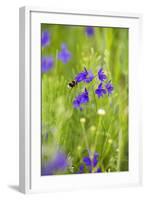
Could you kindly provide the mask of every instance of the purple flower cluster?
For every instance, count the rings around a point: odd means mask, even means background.
[[[98,96],[99,98],[103,96],[105,93],[106,95],[106,91],[103,87],[101,82],[98,86],[98,87],[95,91],[95,92]]]
[[[98,77],[101,82],[107,79],[107,77],[104,73],[102,68],[100,68],[98,72]]]
[[[67,48],[66,44],[62,44],[61,49],[61,50],[58,54],[58,59],[61,60],[65,65],[71,58],[71,54]]]
[[[45,56],[45,57],[43,56],[41,60],[41,69],[42,73],[46,73],[52,69],[54,65],[54,58],[51,56]],[[71,59],[72,55],[70,51],[68,50],[67,45],[63,43],[61,46],[61,50],[58,54],[58,60],[61,60],[63,64],[65,64]],[[42,31],[41,36],[41,45],[42,49],[43,49],[49,45],[51,41],[51,37],[49,32],[46,30],[44,31]]]
[[[75,79],[76,83],[84,82],[85,83],[90,83],[95,78],[97,78],[100,82],[96,90],[95,89],[95,93],[98,97],[98,98],[102,97],[106,94],[111,95],[114,89],[110,79],[110,81],[107,81],[107,77],[102,68],[100,68],[95,76],[93,74],[91,70],[87,70],[85,66],[84,68],[85,69],[76,75],[74,81]],[[85,86],[85,91],[74,98],[73,104],[74,108],[76,108],[82,110],[82,109],[81,105],[89,102],[89,93]]]
[[[85,30],[85,32],[88,37],[92,37],[94,34],[94,28],[91,26],[87,26]]]
[[[98,77],[101,82],[100,83],[98,86],[99,87],[95,90],[95,94],[99,97],[98,98],[102,97],[106,94],[108,94],[108,95],[112,94],[112,93],[114,89],[113,84],[112,86],[111,80],[105,83],[105,82],[107,79],[107,77],[104,73],[102,68],[100,68],[98,72]]]
[[[84,66],[84,71],[80,72],[75,78],[76,82],[78,83],[83,81],[84,82],[88,83],[92,81],[94,77],[94,76],[91,70],[87,71],[87,70]]]
[[[54,66],[54,61],[52,56],[47,56],[49,57],[42,57],[41,62],[41,71],[44,73],[48,72],[51,68],[52,70],[53,64]]]
[[[92,159],[88,156],[83,157],[82,162],[82,164],[80,165],[78,173],[84,173],[84,170],[86,170],[90,173],[92,173],[92,172],[94,168],[94,172],[97,173],[101,172],[101,168],[97,167],[97,165],[99,161],[99,154],[96,152],[95,152]]]
[[[89,98],[87,89],[85,87],[85,91],[77,96],[73,102],[74,108],[80,108],[81,111],[82,109],[81,104],[85,104],[85,103],[89,102]]]
[[[46,73],[52,69],[54,65],[54,60],[52,56],[43,56],[41,59],[41,71],[42,73]],[[50,44],[51,40],[51,38],[50,33],[46,30],[44,31],[42,31],[41,36],[41,45],[42,49],[46,47]]]
[[[68,163],[67,158],[65,154],[63,152],[59,151],[60,152],[57,152],[53,160],[45,165],[43,167],[42,165],[41,171],[41,175],[43,176],[52,175],[56,173],[57,171],[61,171],[63,172],[67,169]]]
[[[44,47],[50,44],[50,33],[47,31],[43,31],[41,35],[41,46]]]
[[[107,90],[108,94],[108,95],[112,93],[114,88],[112,84],[111,85],[111,80],[109,81],[108,82],[105,86]]]

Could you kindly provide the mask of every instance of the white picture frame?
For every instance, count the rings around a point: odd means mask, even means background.
[[[26,193],[40,192],[57,191],[77,189],[95,188],[104,187],[131,186],[140,185],[142,180],[142,136],[140,123],[141,103],[140,104],[141,91],[139,91],[140,83],[140,71],[142,70],[141,59],[141,25],[142,17],[140,14],[122,13],[91,11],[58,11],[47,9],[28,7],[20,8],[19,24],[20,30],[20,80],[20,88],[19,92],[20,106],[20,127],[19,131],[20,135],[19,146],[20,155],[19,159],[20,171],[19,177],[20,183],[19,187],[21,192]],[[40,42],[38,42],[40,37],[40,23],[54,23],[63,24],[86,25],[117,27],[125,27],[129,28],[129,172],[92,174],[72,175],[51,176],[41,177],[40,172],[40,135],[41,137],[40,130],[40,77]]]

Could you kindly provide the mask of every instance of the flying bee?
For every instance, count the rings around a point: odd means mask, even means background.
[[[75,80],[74,80],[69,83],[68,84],[68,88],[72,88],[76,86],[77,85],[77,81]]]

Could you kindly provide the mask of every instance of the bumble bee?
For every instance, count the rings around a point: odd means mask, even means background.
[[[68,88],[72,88],[76,86],[77,85],[77,81],[75,80],[74,80],[69,83],[68,84]]]

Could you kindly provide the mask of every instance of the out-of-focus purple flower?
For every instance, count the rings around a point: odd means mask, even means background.
[[[95,91],[95,94],[97,94],[99,98],[103,96],[105,93],[106,95],[106,90],[102,87],[102,83],[100,83],[98,87]]]
[[[87,83],[91,82],[93,80],[94,76],[91,70],[87,71],[86,67],[84,67],[84,71],[80,72],[75,78],[76,82],[78,83],[83,81]]]
[[[78,109],[82,110],[81,104],[85,104],[85,103],[89,102],[89,98],[87,89],[85,87],[85,91],[76,97],[74,101],[73,102],[74,108],[80,108]]]
[[[105,86],[107,90],[109,96],[110,93],[111,95],[114,89],[113,85],[111,83],[111,79]]]
[[[58,151],[60,152],[57,152],[54,159],[46,165],[44,166],[42,166],[41,173],[42,176],[52,175],[56,173],[58,171],[64,172],[66,169],[68,165],[68,163],[66,155],[62,152]]]
[[[58,54],[58,59],[61,60],[65,65],[71,58],[71,54],[67,48],[66,44],[62,44],[61,49],[61,50]]]
[[[78,174],[83,173],[84,167],[83,163],[81,166],[80,164],[79,171],[76,173],[80,173]]]
[[[89,26],[87,27],[86,27],[85,31],[87,36],[90,37],[92,37],[94,34],[94,28],[90,26]]]
[[[98,77],[100,81],[103,81],[107,79],[107,77],[104,73],[102,68],[100,68],[98,72]]]
[[[50,44],[50,33],[47,31],[43,31],[41,34],[41,46],[44,47],[49,44]]]
[[[47,72],[51,69],[52,69],[53,65],[54,65],[54,61],[52,56],[47,56],[49,57],[42,57],[41,62],[41,69],[42,73],[46,73]]]
[[[101,168],[98,168],[96,172],[98,173],[102,172]]]

